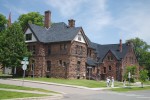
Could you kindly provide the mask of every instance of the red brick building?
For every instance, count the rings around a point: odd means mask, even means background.
[[[51,12],[46,10],[45,15],[45,20],[44,27],[38,26],[33,24],[29,24],[29,25],[25,32],[26,42],[28,45],[28,49],[33,52],[31,53],[33,54],[29,61],[30,63],[28,67],[28,72],[26,73],[30,76],[34,75],[38,77],[44,77],[42,76],[61,78],[69,78],[73,79],[78,78],[90,78],[97,79],[95,78],[104,79],[108,76],[113,76],[116,80],[121,80],[126,66],[131,65],[138,65],[132,44],[128,43],[129,44],[122,44],[121,40],[119,44],[106,45],[102,45],[94,43],[91,42],[86,35],[83,30],[82,27],[75,27],[75,20],[71,19],[72,20],[68,20],[68,25],[67,25],[63,22],[51,24]]]

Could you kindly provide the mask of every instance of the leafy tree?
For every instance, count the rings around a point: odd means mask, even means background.
[[[2,31],[5,27],[6,23],[7,25],[7,20],[5,16],[1,14],[0,15],[0,31]]]
[[[0,33],[0,61],[3,67],[14,67],[12,68],[20,66],[20,63],[24,56],[29,56],[30,54],[27,49],[27,47],[25,41],[23,32],[19,23],[15,22],[16,23],[12,24],[13,25]]]
[[[127,40],[127,42],[132,42],[134,45],[135,52],[140,66],[144,66],[148,71],[148,75],[150,78],[150,54],[149,49],[150,51],[150,45],[149,45],[145,42],[139,38],[137,38],[133,39]]]
[[[135,75],[136,73],[136,66],[128,66],[127,65],[126,70],[124,74],[124,79],[128,80],[128,74],[130,71],[131,75]],[[134,82],[134,77],[131,77],[131,82]]]
[[[145,82],[148,77],[148,71],[146,70],[141,70],[139,74],[140,74],[140,77],[139,78],[141,82],[141,86],[143,87],[143,83]]]
[[[27,27],[28,23],[32,23],[40,26],[43,26],[43,17],[44,19],[43,15],[42,15],[38,12],[31,12],[29,13],[20,15],[18,19],[18,20],[21,25],[22,29],[25,29]]]

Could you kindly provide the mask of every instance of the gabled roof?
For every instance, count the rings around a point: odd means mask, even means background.
[[[96,46],[97,44],[96,49],[95,47],[99,60],[99,62],[103,62],[102,61],[107,53],[108,53],[108,51],[112,52],[113,54],[117,59],[117,60],[121,60],[123,57],[124,59],[124,57],[126,54],[129,47],[127,44],[122,44],[122,52],[119,51],[119,44],[114,44],[102,45],[94,43]]]
[[[79,31],[80,31],[81,27],[69,27],[63,22],[59,22],[61,23],[56,23],[52,24],[50,28],[48,29],[44,28],[46,27],[38,26],[33,24],[29,24],[29,27],[40,42],[46,43],[53,42],[69,41],[72,41]]]

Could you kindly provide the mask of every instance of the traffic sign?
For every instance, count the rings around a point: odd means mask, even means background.
[[[22,67],[23,70],[26,70],[27,69],[27,65],[23,64]]]
[[[28,60],[28,57],[24,57],[23,60],[26,61]]]
[[[28,65],[29,63],[29,61],[21,61],[21,64],[25,65],[23,64]]]

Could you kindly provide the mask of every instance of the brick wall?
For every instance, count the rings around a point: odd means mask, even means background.
[[[100,70],[101,72],[99,73],[104,74],[100,77],[103,79],[106,79],[106,77],[114,77],[115,80],[116,78],[116,67],[118,62],[114,55],[110,52],[108,52],[104,59],[102,64],[100,66],[101,69]]]
[[[87,52],[87,48],[86,44],[77,42],[73,42],[71,45],[70,50],[70,54],[69,61],[70,59],[69,70],[68,68],[69,76],[67,77],[72,78],[84,78],[84,76],[86,73],[86,64]]]

